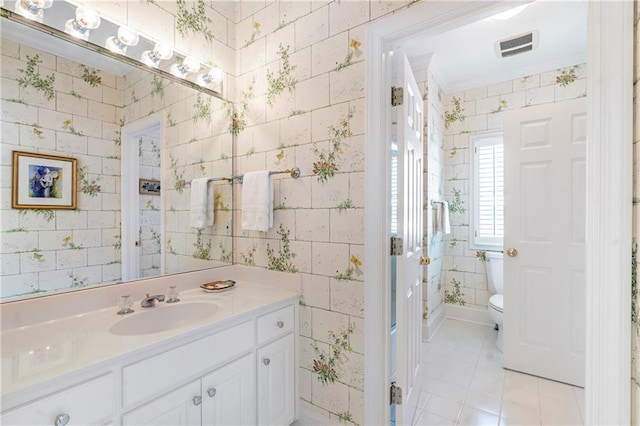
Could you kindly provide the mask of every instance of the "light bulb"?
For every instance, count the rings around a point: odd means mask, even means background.
[[[118,30],[117,37],[110,36],[105,43],[105,47],[113,52],[121,54],[125,54],[128,46],[134,46],[138,43],[139,39],[139,35],[133,30],[127,27],[122,26]]]
[[[222,82],[224,74],[220,68],[216,67],[212,67],[208,73],[202,74],[197,78],[196,83],[202,86],[206,86],[212,83]]]
[[[40,22],[42,22],[44,15],[44,9],[50,8],[52,6],[53,0],[17,0],[15,4],[15,12],[20,15],[26,18]]]
[[[193,58],[188,57],[180,64],[175,64],[171,66],[170,71],[173,75],[181,78],[185,78],[188,73],[193,73],[197,72],[200,68],[200,62]]]
[[[147,65],[153,67],[157,67],[160,60],[166,60],[170,59],[173,55],[173,51],[170,47],[157,43],[152,51],[145,51],[141,56],[141,61]]]
[[[68,20],[65,25],[65,32],[77,38],[88,40],[89,36],[89,30],[92,29],[98,28],[100,24],[100,15],[92,9],[81,6],[76,9],[75,15],[75,19]]]

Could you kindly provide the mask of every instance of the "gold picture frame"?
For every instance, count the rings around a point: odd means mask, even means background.
[[[77,208],[77,159],[73,158],[19,151],[13,151],[12,174],[12,209],[62,209],[73,210]]]

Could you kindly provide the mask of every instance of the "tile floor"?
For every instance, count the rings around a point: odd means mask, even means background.
[[[496,332],[491,327],[447,318],[430,343],[423,343],[423,365],[416,395],[418,399],[412,424],[417,425],[579,425],[583,424],[584,402],[584,389],[508,370],[502,369],[502,354],[496,349]]]

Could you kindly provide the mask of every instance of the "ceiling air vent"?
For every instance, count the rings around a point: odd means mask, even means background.
[[[538,37],[537,30],[523,34],[496,42],[495,44],[497,53],[500,58],[504,58],[531,51],[537,46]]]

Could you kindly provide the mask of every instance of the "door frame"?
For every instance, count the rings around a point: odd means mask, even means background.
[[[143,132],[150,130],[154,130],[159,127],[159,136],[163,148],[164,146],[164,130],[166,126],[164,114],[161,112],[157,112],[124,125],[121,129],[121,204],[123,208],[121,212],[121,251],[122,273],[123,280],[140,279],[144,277],[131,278],[131,272],[139,272],[140,255],[133,244],[138,238],[137,227],[130,224],[138,224],[140,213],[138,179],[139,181],[139,163],[138,146],[133,140]],[[161,218],[161,233],[165,235],[164,214]],[[160,192],[162,211],[164,211],[164,196]],[[161,271],[164,271],[164,255],[162,259]],[[135,182],[135,185],[124,185],[129,181]],[[161,164],[166,165],[164,156],[161,160]],[[161,189],[165,186],[161,182]],[[165,153],[164,148],[160,152]]]
[[[633,2],[590,1],[588,5],[588,46],[587,89],[588,93],[587,162],[587,276],[586,403],[585,424],[629,424],[631,405],[631,241],[633,70]],[[365,270],[365,384],[365,424],[389,424],[389,337],[387,332],[390,318],[389,191],[380,189],[390,186],[390,150],[387,142],[391,137],[390,120],[390,60],[384,53],[404,38],[417,32],[425,32],[426,36],[434,35],[501,12],[513,6],[503,0],[492,2],[455,1],[423,2],[369,25],[366,31],[366,47],[367,84],[366,88],[367,140],[365,148]]]

